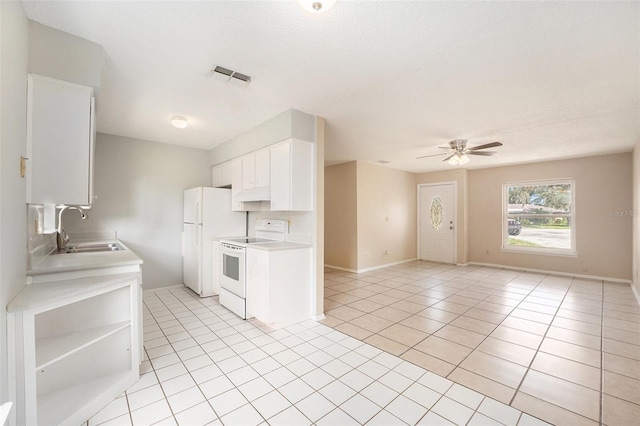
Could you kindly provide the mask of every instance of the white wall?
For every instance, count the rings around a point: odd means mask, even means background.
[[[20,2],[10,1],[0,1],[0,207],[0,374],[0,402],[8,400],[6,329],[6,304],[24,287],[26,280],[27,239],[26,222],[26,189],[24,179],[19,176],[19,157],[26,154],[26,84],[28,53],[28,21]]]
[[[93,87],[95,93],[98,93],[101,83],[101,71],[104,53],[101,45],[29,20],[29,72],[43,75],[62,80]]]
[[[630,280],[632,272],[633,182],[632,153],[617,154],[471,170],[469,174],[469,253],[471,262],[501,265],[623,280]],[[576,256],[560,256],[502,251],[502,183],[543,180],[573,178],[575,182],[575,214]]]
[[[325,260],[327,266],[334,266],[353,271],[369,270],[416,258],[416,176],[412,173],[368,163],[354,161],[326,167],[326,196],[325,213],[327,222],[325,226]]]
[[[94,187],[97,198],[94,208],[88,212],[89,219],[82,221],[73,213],[65,215],[65,228],[71,233],[86,230],[112,229],[117,231],[117,236],[143,260],[143,285],[144,289],[183,284],[182,267],[181,238],[183,218],[183,190],[199,186],[212,186],[208,151],[98,133],[96,144]]]

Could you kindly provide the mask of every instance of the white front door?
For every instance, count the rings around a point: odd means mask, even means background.
[[[419,185],[419,210],[420,232],[419,238],[420,250],[420,259],[453,264],[455,260],[455,187],[453,183],[433,185]]]

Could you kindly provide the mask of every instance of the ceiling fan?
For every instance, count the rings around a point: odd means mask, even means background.
[[[468,140],[464,139],[457,139],[449,142],[449,147],[439,147],[440,149],[451,150],[449,153],[436,154],[417,157],[416,159],[450,154],[442,160],[447,162],[452,165],[464,165],[470,161],[469,155],[473,155],[490,156],[496,154],[496,151],[480,151],[485,149],[502,146],[502,143],[498,142],[493,142],[473,147],[466,148]]]

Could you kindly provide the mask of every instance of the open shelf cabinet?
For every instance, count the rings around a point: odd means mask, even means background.
[[[10,307],[9,316],[12,332],[10,343],[15,349],[13,362],[16,373],[16,384],[17,424],[49,425],[66,424],[79,424],[85,421],[101,408],[119,395],[138,379],[140,355],[139,350],[139,314],[138,292],[139,274],[118,274],[88,279],[78,279],[30,285],[31,303],[27,300]],[[45,292],[52,292],[51,286],[59,286],[61,291],[66,297],[50,301],[36,297],[39,289]]]

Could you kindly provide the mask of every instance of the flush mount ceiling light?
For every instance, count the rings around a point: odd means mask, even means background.
[[[188,123],[187,119],[185,117],[179,116],[173,116],[171,119],[171,124],[175,127],[181,129],[187,127]]]
[[[337,0],[298,0],[298,4],[306,10],[313,13],[322,13],[327,11],[335,4]]]

